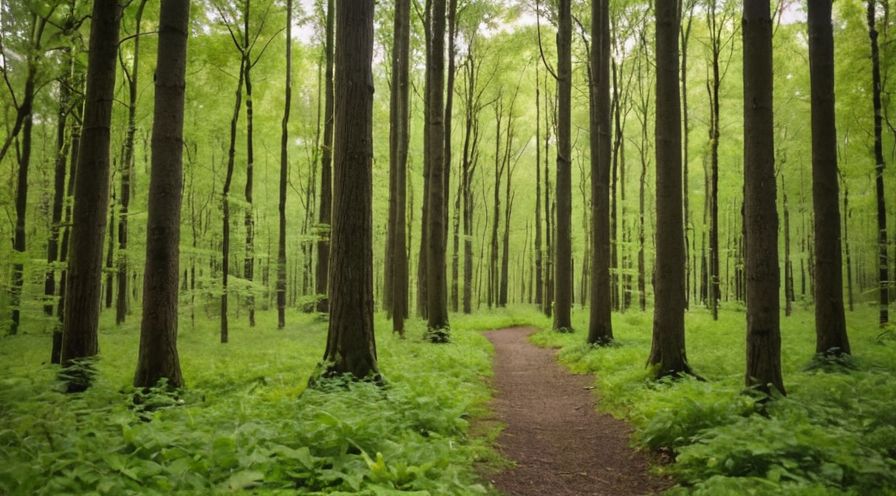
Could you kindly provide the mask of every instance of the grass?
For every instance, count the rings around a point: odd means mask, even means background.
[[[175,492],[206,494],[249,492],[256,494],[381,494],[450,495],[486,494],[492,490],[479,484],[476,463],[496,460],[489,436],[468,436],[471,420],[485,415],[490,394],[491,348],[476,329],[502,327],[504,316],[455,317],[451,344],[433,345],[423,341],[424,325],[410,321],[408,339],[393,337],[384,318],[377,316],[379,364],[388,384],[386,389],[367,384],[337,386],[335,391],[304,390],[307,381],[324,351],[326,326],[318,317],[291,312],[286,330],[276,331],[274,312],[262,312],[255,330],[247,328],[243,318],[235,319],[229,345],[218,344],[217,320],[198,318],[196,327],[183,323],[178,344],[187,387],[178,398],[158,392],[148,399],[159,409],[145,414],[133,411],[131,383],[139,336],[136,318],[119,330],[104,316],[100,339],[101,356],[95,386],[82,395],[66,395],[56,391],[56,368],[46,364],[51,340],[45,332],[0,339],[0,494],[169,494]]]
[[[708,312],[697,309],[687,314],[687,351],[691,366],[705,381],[689,379],[657,382],[650,380],[645,364],[650,348],[652,313],[633,312],[613,315],[616,346],[596,349],[584,344],[588,312],[576,311],[573,322],[579,331],[573,335],[544,331],[532,337],[537,345],[561,348],[560,359],[574,371],[596,373],[602,409],[631,422],[636,430],[636,443],[646,449],[671,451],[676,461],[665,469],[681,483],[671,494],[723,495],[728,494],[824,494],[877,495],[896,494],[896,341],[880,334],[874,310],[865,307],[847,315],[854,358],[846,364],[814,361],[814,315],[805,308],[782,320],[782,353],[787,397],[776,400],[762,413],[742,391],[745,362],[745,314],[741,308],[726,308],[715,323]],[[539,325],[550,328],[544,318]]]

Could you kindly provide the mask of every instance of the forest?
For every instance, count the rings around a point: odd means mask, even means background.
[[[896,38],[896,2],[875,0],[0,0],[0,240],[0,482],[0,495],[112,494],[611,495],[896,495]]]

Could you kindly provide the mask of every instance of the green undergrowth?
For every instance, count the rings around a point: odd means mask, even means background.
[[[133,408],[134,392],[130,385],[137,355],[138,334],[135,320],[118,330],[104,318],[97,381],[88,392],[72,396],[56,392],[56,368],[46,364],[51,337],[40,333],[0,339],[0,494],[211,494],[241,492],[260,494],[472,495],[492,491],[478,483],[477,464],[497,461],[488,436],[470,436],[470,423],[485,413],[490,396],[491,348],[477,331],[489,319],[457,318],[453,324],[450,344],[434,345],[423,341],[424,323],[409,322],[408,339],[394,338],[384,317],[377,317],[378,353],[386,387],[369,384],[336,384],[308,391],[304,388],[324,349],[326,325],[319,317],[290,313],[286,330],[276,331],[274,313],[264,312],[253,330],[234,317],[228,345],[218,344],[217,319],[197,319],[197,326],[183,325],[179,337],[180,356],[187,387],[175,396],[156,391],[143,400],[154,408],[138,411]]]
[[[782,320],[782,357],[787,397],[770,402],[763,413],[743,391],[745,360],[745,314],[741,308],[724,309],[715,323],[707,311],[696,309],[687,315],[687,345],[689,362],[703,381],[694,379],[655,382],[649,379],[645,364],[651,344],[652,312],[614,314],[615,347],[593,348],[584,344],[588,312],[575,312],[576,335],[544,331],[532,337],[537,345],[561,348],[560,359],[574,371],[596,373],[602,409],[631,422],[636,430],[636,443],[646,448],[671,452],[675,461],[665,468],[680,484],[670,494],[723,495],[727,494],[870,495],[896,494],[896,341],[882,337],[873,309],[858,309],[847,316],[854,359],[841,363],[814,360],[814,315],[805,308]]]

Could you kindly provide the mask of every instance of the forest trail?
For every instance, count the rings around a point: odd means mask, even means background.
[[[595,397],[590,390],[594,380],[591,376],[571,374],[556,362],[555,351],[536,347],[527,338],[537,330],[530,328],[511,328],[486,333],[495,348],[494,364],[496,396],[494,403],[497,417],[507,425],[497,440],[501,454],[517,463],[515,467],[493,477],[493,484],[506,494],[515,496],[536,495],[568,496],[579,495],[642,495],[656,493],[668,487],[668,481],[650,474],[648,458],[629,447],[630,429],[625,423],[594,410]]]

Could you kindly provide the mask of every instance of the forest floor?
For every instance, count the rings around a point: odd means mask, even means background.
[[[658,493],[671,485],[668,480],[650,474],[648,457],[630,447],[631,430],[627,424],[608,415],[599,413],[594,409],[593,379],[586,375],[573,375],[557,363],[555,351],[534,346],[527,338],[538,330],[532,328],[510,328],[491,332],[486,335],[495,348],[494,366],[496,394],[494,405],[497,415],[506,425],[498,439],[498,447],[503,455],[517,464],[513,467],[493,477],[493,484],[509,495],[638,495]]]

